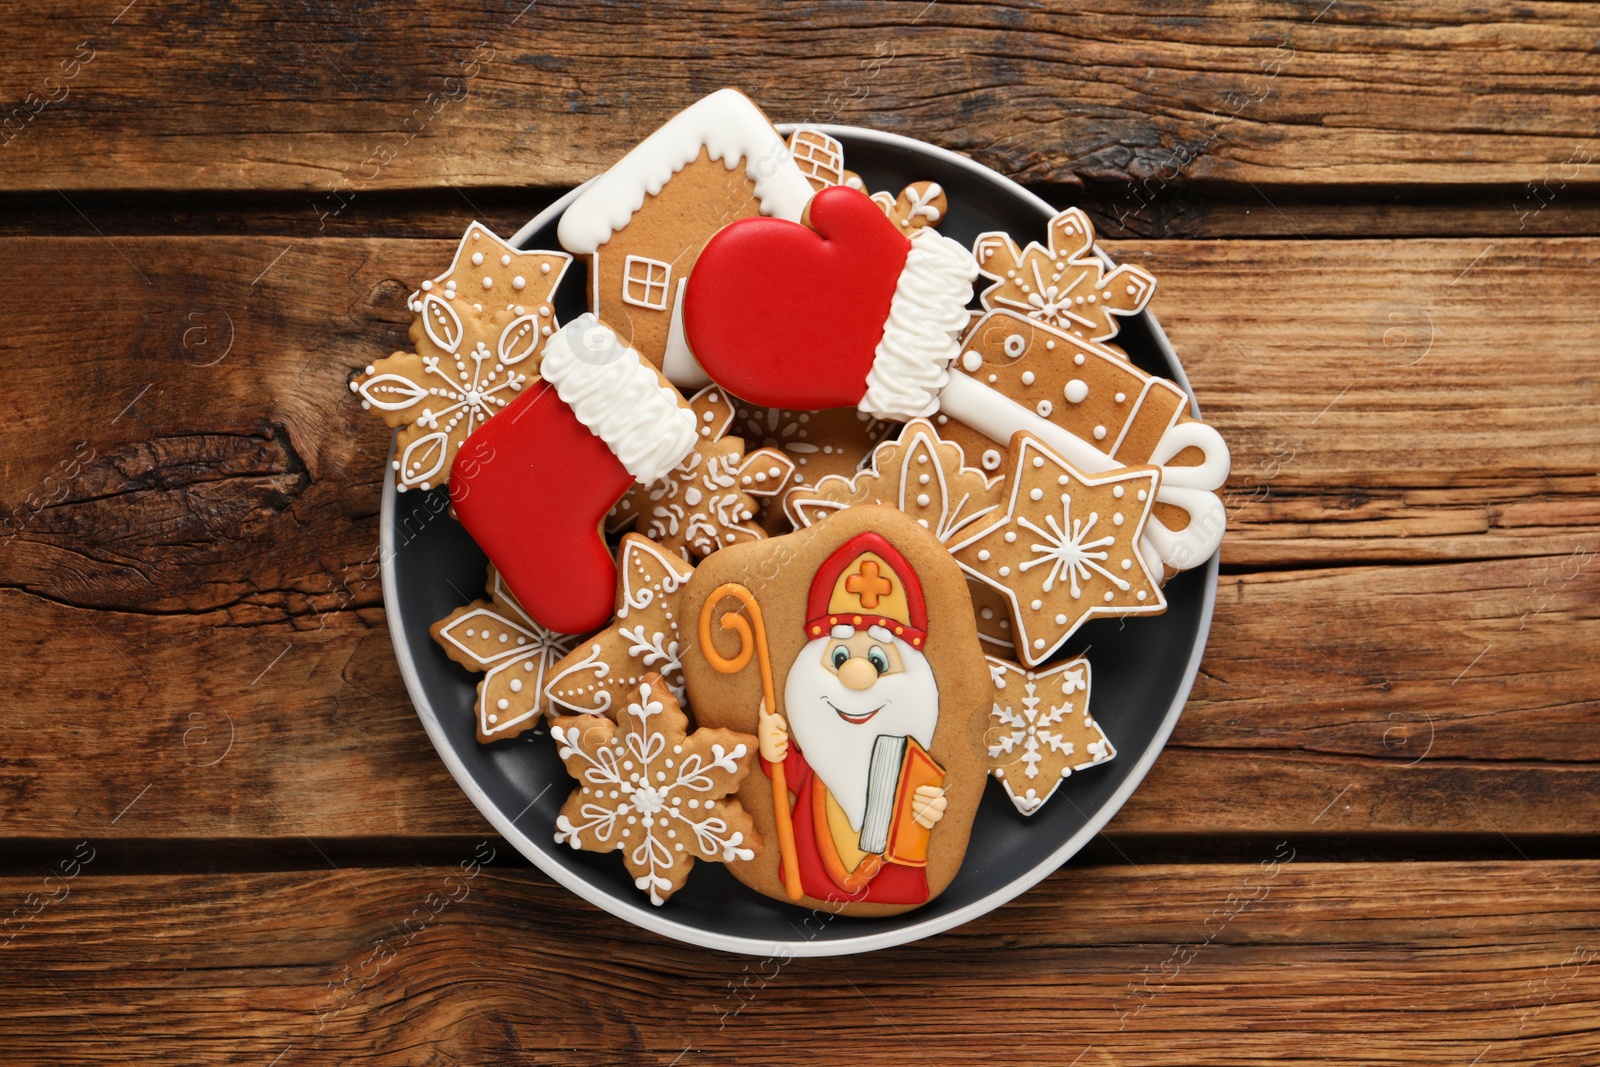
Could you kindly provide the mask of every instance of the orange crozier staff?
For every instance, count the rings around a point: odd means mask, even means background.
[[[740,583],[727,583],[714,590],[704,603],[698,621],[698,634],[701,651],[714,668],[724,674],[736,673],[748,665],[753,653],[759,653],[759,665],[765,710],[777,714],[768,647],[761,611],[752,593]],[[782,761],[771,764],[770,777],[787,894],[791,900],[799,900],[803,895],[784,765]],[[721,656],[711,640],[711,616],[715,607],[725,596],[731,596],[740,601],[750,616],[748,620],[736,611],[724,612],[718,620],[722,628],[737,633],[740,639],[739,652],[731,658]]]

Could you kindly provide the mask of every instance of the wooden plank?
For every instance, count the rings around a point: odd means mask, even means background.
[[[1532,240],[1487,253],[1474,241],[1188,242],[1116,250],[1163,276],[1156,302],[1212,418],[1230,439],[1238,465],[1223,586],[1203,674],[1169,751],[1115,825],[1121,832],[1588,833],[1600,812],[1593,730],[1597,582],[1595,363],[1583,324],[1597,242]],[[222,838],[476,833],[484,827],[427,745],[395,671],[376,581],[378,496],[388,432],[348,398],[350,369],[405,341],[404,293],[448,258],[451,242],[210,238],[23,239],[0,242],[23,315],[0,343],[12,376],[0,438],[0,511],[11,527],[0,550],[0,604],[19,654],[0,660],[8,707],[0,758],[0,836],[61,837],[102,829],[137,797],[118,826],[135,837]],[[1389,300],[1435,309],[1436,343],[1412,366],[1351,328]],[[1527,465],[1506,467],[1509,436]],[[231,718],[234,748],[214,761]],[[1394,268],[1383,275],[1366,267],[1379,254]]]
[[[1068,868],[997,912],[921,944],[841,961],[725,956],[665,942],[602,914],[530,872],[473,866],[473,848],[459,866],[210,876],[98,877],[0,879],[0,900],[37,910],[4,947],[8,981],[0,985],[0,1036],[18,1061],[122,1062],[309,1063],[374,1057],[427,1064],[680,1062],[837,1064],[841,1046],[865,1062],[1141,1065],[1326,1063],[1374,1065],[1586,1064],[1600,1057],[1600,966],[1595,966],[1600,863],[1320,864],[1299,862],[1292,839],[1264,850],[1259,863]]]
[[[1595,21],[1581,5],[1529,2],[1512,11],[1444,11],[1426,0],[1386,5],[1379,20],[1364,5],[1220,0],[1183,15],[1131,0],[1085,9],[1073,4],[812,4],[752,23],[747,4],[718,0],[673,7],[542,2],[531,7],[452,3],[419,11],[378,13],[315,0],[286,5],[258,0],[169,19],[159,10],[113,0],[64,12],[40,8],[15,11],[0,54],[0,99],[7,100],[0,189],[298,190],[325,213],[370,189],[572,185],[599,171],[675,110],[724,83],[746,87],[780,120],[835,121],[889,129],[959,150],[1026,182],[1118,182],[1117,217],[1162,211],[1166,200],[1188,186],[1494,184],[1528,190],[1539,204],[1595,181],[1597,91],[1589,65]]]

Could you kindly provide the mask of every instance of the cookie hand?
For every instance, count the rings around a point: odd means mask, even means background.
[[[782,716],[768,712],[764,699],[760,705],[758,713],[758,738],[761,757],[769,763],[782,762],[786,757],[789,743],[787,725]]]
[[[943,818],[948,804],[944,789],[938,786],[924,785],[915,790],[912,806],[913,821],[926,828],[931,829]]]

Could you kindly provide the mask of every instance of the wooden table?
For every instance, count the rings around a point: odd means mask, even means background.
[[[1217,0],[1180,17],[1163,4],[753,4],[438,3],[425,7],[269,0],[221,4],[9,5],[0,39],[0,260],[5,280],[0,692],[0,1057],[11,1063],[529,1063],[1572,1064],[1600,1063],[1600,499],[1600,50],[1600,8],[1558,3],[1480,6]],[[404,343],[408,289],[441,267],[469,218],[510,231],[686,103],[727,83],[745,88],[778,119],[859,123],[945,144],[1095,216],[1110,250],[1162,279],[1153,305],[1236,459],[1215,624],[1188,710],[1143,788],[1088,851],[1015,902],[950,934],[869,957],[777,963],[702,952],[638,932],[557,888],[501,842],[448,776],[412,711],[391,651],[375,567],[385,430],[348,397],[350,371]]]

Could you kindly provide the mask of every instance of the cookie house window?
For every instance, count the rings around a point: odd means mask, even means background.
[[[627,303],[655,310],[662,310],[666,308],[668,285],[671,271],[670,264],[644,257],[631,255],[626,258],[623,285],[623,298]]]

